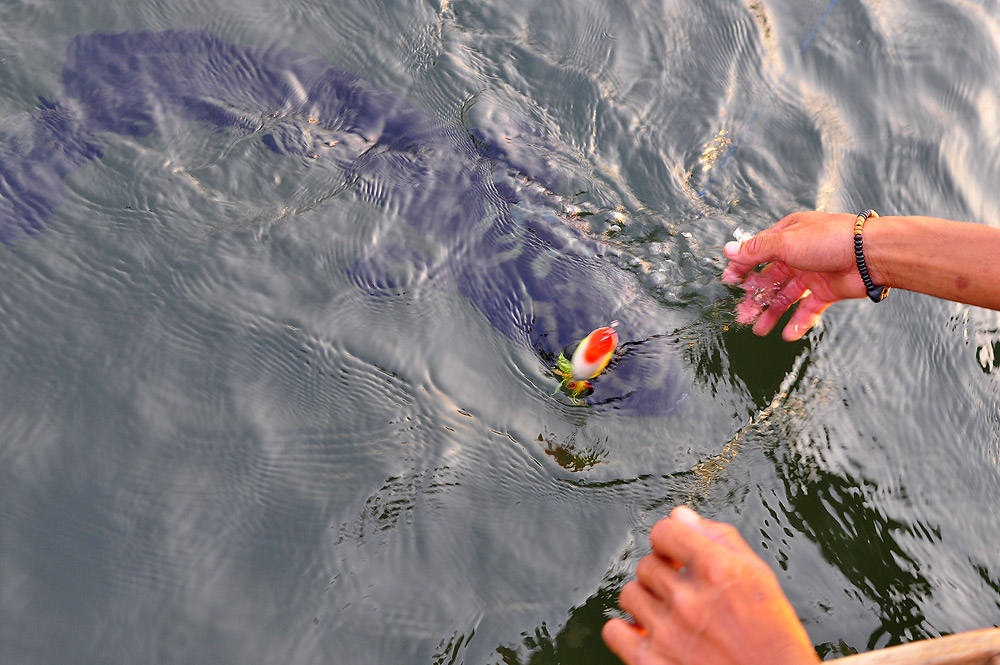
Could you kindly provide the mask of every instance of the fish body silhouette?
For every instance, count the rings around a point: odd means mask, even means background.
[[[101,144],[109,133],[141,138],[155,131],[164,112],[214,125],[261,133],[261,140],[276,153],[329,156],[376,205],[383,205],[447,248],[446,267],[463,293],[497,330],[537,351],[542,362],[552,367],[563,348],[613,320],[622,343],[609,368],[594,381],[594,392],[584,399],[590,405],[647,414],[672,413],[684,395],[684,386],[670,339],[670,319],[632,275],[606,256],[605,246],[565,223],[539,188],[527,190],[505,175],[512,167],[547,187],[555,176],[544,158],[523,153],[512,159],[505,146],[473,137],[462,127],[431,115],[398,96],[375,88],[367,80],[290,49],[235,46],[204,30],[79,35],[70,41],[61,78],[66,98],[58,103],[43,99],[33,121],[29,147],[0,154],[0,240],[6,244],[41,231],[54,208],[63,201],[64,178],[89,160],[101,157]],[[260,119],[280,116],[284,121],[265,128]],[[351,270],[370,270],[359,263]]]

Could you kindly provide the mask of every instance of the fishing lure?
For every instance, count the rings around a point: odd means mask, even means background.
[[[593,392],[593,387],[589,380],[595,378],[604,371],[610,362],[618,345],[618,334],[612,326],[595,329],[578,343],[566,347],[559,357],[553,373],[562,378],[560,389],[573,398],[585,397]]]

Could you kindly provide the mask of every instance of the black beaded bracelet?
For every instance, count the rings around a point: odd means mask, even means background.
[[[863,252],[863,242],[862,237],[863,227],[867,219],[880,217],[873,209],[867,209],[857,215],[854,230],[854,247],[857,266],[867,292],[868,297],[874,302],[881,302],[889,293],[891,287],[875,285],[868,272]]]

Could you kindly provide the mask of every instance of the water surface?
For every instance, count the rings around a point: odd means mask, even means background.
[[[775,570],[820,653],[831,656],[1000,623],[999,319],[994,313],[897,291],[884,303],[843,302],[801,343],[759,338],[732,323],[736,294],[720,284],[721,246],[737,227],[758,231],[797,208],[928,215],[1000,225],[999,6],[994,2],[838,2],[799,56],[827,2],[585,2],[466,3],[19,3],[0,3],[0,150],[18,150],[44,98],[65,98],[60,72],[72,37],[96,31],[203,29],[245,46],[290,48],[361,76],[456,129],[507,143],[512,160],[532,163],[542,145],[554,181],[526,183],[498,170],[496,181],[551,190],[523,211],[601,243],[668,324],[684,399],[665,415],[642,416],[567,404],[534,349],[496,329],[443,268],[453,256],[406,221],[399,202],[344,183],[343,171],[327,160],[275,153],[253,137],[164,111],[147,137],[106,135],[102,155],[66,178],[66,197],[41,230],[1,251],[0,316],[0,662],[159,663],[614,663],[599,641],[599,629],[645,548],[647,529],[678,502],[734,524]],[[387,244],[418,250],[430,264],[404,258],[359,277],[354,265]]]

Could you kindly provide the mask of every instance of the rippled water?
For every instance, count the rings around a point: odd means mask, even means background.
[[[42,228],[0,251],[0,662],[157,663],[614,663],[598,632],[640,556],[649,527],[678,502],[734,524],[774,569],[821,653],[830,656],[1000,623],[1000,415],[1000,321],[994,313],[897,291],[884,303],[843,302],[801,343],[758,338],[732,322],[736,294],[720,284],[721,246],[737,227],[756,231],[801,208],[942,216],[1000,226],[1000,6],[995,2],[838,1],[799,55],[826,1],[439,3],[0,3],[0,152],[6,163],[29,148],[40,100],[67,100],[62,73],[71,39],[97,31],[193,29],[212,31],[228,44],[289,49],[362,77],[422,110],[464,146],[471,135],[504,147],[505,160],[482,162],[485,185],[522,196],[511,208],[519,248],[537,232],[558,239],[545,265],[563,265],[587,247],[604,247],[571,284],[504,273],[484,238],[495,217],[469,212],[455,193],[467,163],[432,158],[421,184],[454,201],[416,207],[403,182],[350,177],[334,149],[325,159],[269,150],[260,132],[212,125],[178,111],[174,100],[154,97],[151,134],[100,133],[102,157],[79,165]],[[630,284],[637,328],[660,326],[668,351],[656,356],[683,399],[652,414],[568,403],[548,371],[543,324],[520,336],[497,327],[495,311],[593,313],[618,284]],[[283,116],[283,136],[325,137],[323,123]],[[442,233],[441,210],[464,212],[469,227]]]

